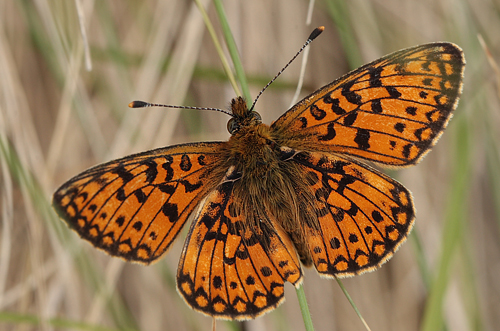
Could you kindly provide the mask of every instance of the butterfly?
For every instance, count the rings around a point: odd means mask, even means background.
[[[161,148],[129,156],[90,168],[66,182],[54,193],[53,204],[60,217],[84,239],[111,255],[143,264],[154,262],[166,252],[192,214],[194,216],[187,235],[178,267],[177,286],[180,294],[193,309],[217,318],[240,319],[254,318],[277,307],[284,299],[284,282],[299,286],[303,276],[302,266],[313,266],[322,277],[351,276],[374,270],[388,260],[405,240],[414,224],[415,211],[411,194],[403,185],[363,161],[397,169],[418,163],[440,137],[457,105],[461,93],[465,59],[459,46],[445,42],[427,44],[400,50],[361,67],[319,89],[296,104],[270,125],[263,124],[258,113],[248,108],[242,96],[232,100],[228,130],[231,135],[229,141],[190,143]]]

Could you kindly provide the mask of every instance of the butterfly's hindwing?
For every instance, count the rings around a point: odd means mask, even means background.
[[[191,212],[211,187],[210,182],[207,177],[207,170],[215,161],[220,143],[200,143],[168,147],[130,156],[94,167],[84,172],[62,185],[54,194],[53,203],[60,216],[83,238],[89,241],[96,247],[104,250],[109,254],[142,263],[149,263],[161,256],[178,234]]]
[[[189,231],[178,268],[177,283],[179,291],[191,307],[206,314],[220,318],[237,319],[253,318],[279,305],[284,300],[284,281],[297,285],[301,280],[302,275],[299,261],[293,245],[280,227],[270,220],[257,219],[258,215],[248,215],[244,217],[235,206],[233,187],[240,176],[232,167],[223,181],[214,191],[209,194]]]
[[[404,166],[417,163],[438,139],[456,107],[462,88],[462,79],[465,62],[462,51],[455,45],[448,43],[435,43],[410,48],[393,53],[360,68],[335,81],[302,100],[270,126],[279,134],[287,137],[285,141],[287,146],[304,150],[316,150],[347,154],[391,166]]]
[[[290,159],[302,165],[304,176],[317,179],[311,186],[316,198],[316,206],[319,228],[314,228],[304,222],[306,239],[315,267],[320,274],[327,276],[348,276],[372,270],[390,258],[394,252],[405,239],[413,226],[414,210],[411,194],[399,183],[374,169],[350,159],[335,155],[317,153],[298,152]]]

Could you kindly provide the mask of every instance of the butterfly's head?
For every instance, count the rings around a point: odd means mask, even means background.
[[[254,126],[260,124],[262,121],[260,114],[254,111],[249,110],[247,106],[246,101],[241,97],[237,97],[231,101],[231,109],[233,117],[228,121],[227,126],[228,131],[232,135],[239,131],[241,128]]]

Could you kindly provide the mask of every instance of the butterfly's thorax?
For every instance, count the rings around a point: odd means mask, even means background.
[[[275,152],[272,147],[271,137],[270,135],[269,126],[263,124],[259,124],[254,126],[246,127],[241,128],[236,134],[231,137],[229,142],[228,142],[231,159],[236,163],[238,169],[244,169],[246,173],[254,175],[265,174],[270,168],[275,167],[278,160]]]
[[[241,174],[241,178],[235,183],[234,190],[235,201],[239,201],[245,221],[247,227],[258,227],[260,222],[267,220],[273,221],[273,226],[278,225],[288,233],[298,252],[301,260],[307,265],[311,264],[311,259],[305,243],[301,222],[314,222],[315,214],[307,201],[312,201],[312,194],[303,178],[300,174],[300,170],[295,163],[282,160],[280,148],[271,128],[249,116],[238,122],[239,126],[237,131],[233,133],[225,148],[226,168],[233,167]]]
[[[278,158],[274,149],[275,145],[272,140],[270,127],[266,124],[262,124],[258,113],[249,111],[243,98],[240,97],[232,100],[231,109],[234,115],[228,124],[228,128],[231,132],[231,124],[233,124],[234,130],[226,148],[227,158],[239,171],[244,172],[246,176],[257,176],[266,174],[269,170],[277,166]]]

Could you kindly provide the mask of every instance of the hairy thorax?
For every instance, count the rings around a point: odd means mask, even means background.
[[[310,201],[313,201],[313,194],[300,172],[299,165],[294,162],[289,162],[280,159],[280,152],[279,147],[273,139],[269,126],[261,123],[253,126],[243,127],[228,141],[227,158],[228,164],[234,165],[241,173],[241,177],[234,185],[234,201],[240,202],[238,207],[244,216],[246,226],[253,227],[259,227],[259,222],[271,222],[271,228],[279,226],[287,232],[295,246],[303,263],[309,265],[311,261],[309,253],[305,243],[303,228],[301,224],[305,222],[315,222],[316,216]]]
[[[272,140],[269,126],[262,124],[255,125],[257,126],[244,127],[239,130],[236,134],[232,136],[228,142],[232,160],[239,168],[243,169],[247,172],[256,175],[277,166],[277,157]]]

